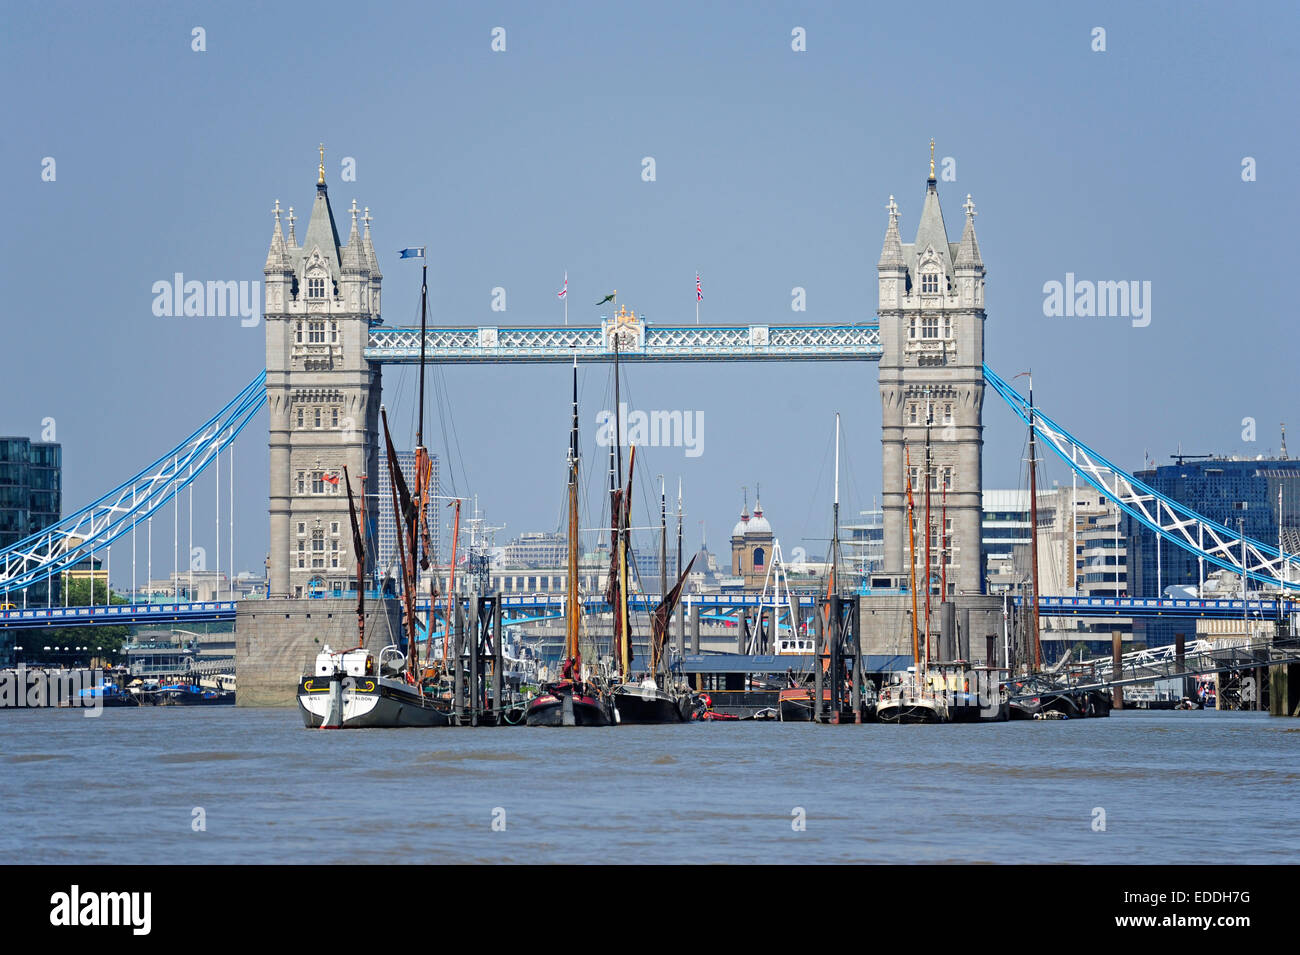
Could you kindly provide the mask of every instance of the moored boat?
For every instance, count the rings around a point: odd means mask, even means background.
[[[382,666],[377,668],[372,654],[363,648],[336,652],[326,645],[316,659],[312,674],[304,676],[299,684],[297,698],[300,713],[307,728],[352,728],[420,726],[427,727],[450,725],[450,708],[442,701],[422,693],[402,677],[400,670],[390,664],[403,658],[396,646],[390,646],[381,653]]]
[[[578,590],[578,534],[579,434],[577,360],[575,355],[573,363],[572,417],[569,448],[567,493],[568,509],[565,657],[560,680],[542,683],[538,694],[526,705],[524,717],[527,726],[609,726],[615,721],[614,707],[603,686],[585,677],[579,642],[581,611]]]
[[[883,723],[910,725],[914,724],[947,723],[952,721],[951,713],[946,702],[930,688],[925,687],[915,679],[915,673],[909,672],[907,679],[886,686],[881,690],[875,709],[876,721]]]
[[[642,724],[677,723],[689,721],[692,707],[690,696],[683,694],[672,694],[661,689],[653,679],[648,678],[638,683],[625,683],[614,688],[613,701],[618,714],[618,722],[622,724]]]

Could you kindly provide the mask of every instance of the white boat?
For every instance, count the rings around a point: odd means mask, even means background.
[[[876,717],[879,722],[902,724],[947,723],[952,721],[951,712],[943,696],[923,679],[918,679],[914,668],[909,668],[898,680],[883,687],[876,705]]]
[[[363,648],[335,652],[327,644],[316,658],[312,673],[303,676],[298,689],[298,707],[307,728],[347,728],[422,726],[445,726],[450,724],[450,707],[446,702],[420,693],[419,689],[405,679],[405,658],[395,644],[383,649],[377,666],[373,653]]]

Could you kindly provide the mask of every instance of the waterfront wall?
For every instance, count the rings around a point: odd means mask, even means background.
[[[271,599],[239,601],[236,612],[235,663],[238,680],[236,699],[239,706],[293,706],[298,682],[326,644],[335,649],[355,647],[357,620],[355,599]],[[366,647],[377,655],[382,648],[399,640],[401,633],[401,610],[397,600],[367,601],[366,626]]]
[[[861,640],[864,653],[868,655],[910,655],[912,646],[911,599],[909,594],[881,594],[860,596]],[[1000,597],[974,594],[950,597],[953,608],[949,624],[966,634],[959,639],[969,652],[961,655],[974,664],[1001,665],[1003,652],[1002,602]],[[937,598],[931,598],[932,631],[937,634],[941,628],[943,612]],[[990,659],[987,649],[987,636],[994,636],[994,656]],[[918,614],[924,615],[923,596],[918,596]],[[917,621],[923,639],[924,619]]]

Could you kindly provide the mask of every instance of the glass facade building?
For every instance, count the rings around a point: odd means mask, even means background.
[[[33,534],[61,520],[61,447],[58,443],[33,441],[25,437],[0,436],[0,549],[4,549]],[[56,579],[38,581],[27,589],[25,599],[28,606],[41,606],[59,602],[59,583]],[[17,592],[0,596],[0,603],[24,604],[24,595]]]
[[[1280,529],[1287,549],[1300,529],[1300,462],[1282,458],[1269,459],[1213,458],[1205,460],[1185,460],[1139,472],[1135,475],[1154,489],[1206,517],[1237,531],[1240,526],[1246,537],[1276,546]],[[1124,530],[1130,557],[1130,594],[1142,597],[1155,597],[1171,586],[1197,586],[1202,577],[1219,569],[1208,562],[1203,568],[1195,555],[1167,541],[1157,542],[1157,537],[1126,515]],[[1190,621],[1151,620],[1146,623],[1147,645],[1157,646],[1172,642],[1174,633],[1195,630]]]

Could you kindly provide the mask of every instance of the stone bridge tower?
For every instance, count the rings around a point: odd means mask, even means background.
[[[269,486],[270,529],[269,596],[305,597],[314,589],[349,589],[356,581],[343,468],[347,466],[355,495],[361,495],[361,475],[367,476],[366,495],[373,493],[378,477],[376,448],[381,387],[381,368],[363,358],[370,326],[380,321],[380,289],[382,278],[371,240],[369,210],[363,215],[364,235],[359,231],[357,202],[352,202],[350,232],[346,246],[340,242],[325,182],[324,151],[322,146],[315,197],[303,242],[297,242],[292,207],[288,210],[288,236],[283,235],[279,202],[274,205],[275,225],[265,268],[266,380],[269,414],[270,481]],[[364,513],[368,527],[378,520],[374,497],[366,496]]]
[[[924,474],[927,401],[933,421],[931,431],[932,593],[939,594],[941,505],[945,487],[949,553],[947,581],[949,593],[983,593],[985,576],[982,548],[982,421],[984,341],[984,269],[974,229],[974,205],[966,196],[964,229],[959,243],[949,243],[937,192],[932,141],[930,171],[915,241],[907,245],[900,240],[898,207],[890,196],[888,225],[878,266],[880,331],[883,353],[879,366],[883,449],[884,572],[908,574],[908,538],[906,520],[905,447],[909,448],[913,491],[916,503],[917,589],[924,594]]]

